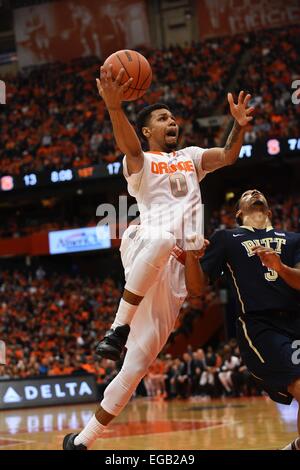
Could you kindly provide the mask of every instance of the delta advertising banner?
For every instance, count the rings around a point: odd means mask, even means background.
[[[111,244],[110,229],[109,225],[99,225],[101,226],[55,231],[49,232],[48,236],[49,238],[49,254],[63,254],[75,252],[97,250],[111,248]]]
[[[10,409],[25,408],[41,406],[57,405],[77,403],[92,402],[97,401],[97,387],[94,375],[84,375],[82,376],[51,376],[42,378],[34,379],[6,380],[0,381],[0,410]]]
[[[198,0],[197,5],[198,9],[199,27],[200,39],[248,32],[260,29],[278,27],[299,23],[300,21],[300,4],[299,0],[202,0]]]
[[[149,30],[145,2],[144,0],[70,0],[36,5],[20,8],[14,10],[14,26],[19,64],[22,67],[57,61],[68,61],[73,58],[89,56],[93,55],[103,59],[117,50],[126,48],[131,49],[141,46],[150,44]]]

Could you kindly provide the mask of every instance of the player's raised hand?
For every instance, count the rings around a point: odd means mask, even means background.
[[[276,253],[273,249],[260,246],[255,246],[252,250],[260,259],[263,265],[279,273],[283,266],[283,264],[278,253]]]
[[[239,94],[237,103],[235,103],[233,97],[232,93],[228,93],[227,97],[230,107],[230,111],[235,120],[236,120],[241,127],[246,126],[254,117],[250,115],[254,111],[254,107],[248,107],[248,104],[251,98],[251,94],[246,94],[242,90]]]
[[[122,100],[124,99],[124,93],[126,92],[133,80],[133,78],[131,78],[121,85],[125,70],[122,68],[115,79],[113,79],[112,72],[112,66],[111,64],[107,67],[101,66],[100,71],[100,79],[96,78],[97,86],[100,95],[104,100],[106,105],[109,110],[115,110],[120,109]]]

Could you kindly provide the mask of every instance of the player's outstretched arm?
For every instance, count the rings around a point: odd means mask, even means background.
[[[213,171],[224,166],[231,165],[238,159],[243,142],[245,130],[247,125],[253,118],[250,114],[254,111],[254,107],[248,107],[248,104],[251,98],[250,94],[245,95],[244,91],[241,91],[238,98],[238,102],[235,104],[231,93],[228,93],[228,100],[230,107],[230,112],[234,119],[233,127],[227,139],[225,146],[222,148],[212,148],[204,151],[202,159],[202,166],[205,171]]]
[[[286,265],[281,261],[279,254],[274,251],[273,249],[260,246],[255,246],[252,250],[260,259],[263,265],[277,272],[280,277],[291,287],[295,289],[300,290],[300,263],[293,268]]]
[[[122,68],[114,81],[112,77],[112,65],[108,67],[101,67],[100,72],[100,79],[96,79],[98,91],[100,95],[104,100],[109,113],[113,128],[114,136],[118,147],[126,156],[127,167],[129,174],[133,173],[137,173],[142,169],[144,159],[141,144],[137,135],[133,127],[130,123],[122,109],[121,103],[124,97],[124,93],[130,85],[133,79],[131,78],[123,84],[121,84],[125,72]]]
[[[190,250],[186,251],[185,270],[185,279],[187,292],[189,297],[197,297],[201,295],[204,291],[207,284],[207,278],[203,271],[199,262],[199,259],[204,255],[205,251],[209,244],[209,240],[204,240],[203,247],[199,250]]]

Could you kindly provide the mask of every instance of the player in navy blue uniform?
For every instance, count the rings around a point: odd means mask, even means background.
[[[235,293],[237,318],[237,336],[242,357],[251,373],[260,383],[274,401],[289,405],[294,397],[300,403],[300,234],[275,230],[271,224],[271,212],[267,201],[263,194],[255,189],[244,192],[240,199],[237,216],[243,225],[234,229],[216,231],[210,241],[210,245],[201,261],[202,270],[198,274],[199,290],[202,291],[207,278],[213,282],[224,273],[229,280]],[[288,445],[286,449],[300,450],[300,437]],[[300,436],[300,406],[298,416],[298,432]]]

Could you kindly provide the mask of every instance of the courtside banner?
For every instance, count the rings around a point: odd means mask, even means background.
[[[49,232],[49,250],[50,254],[63,254],[82,251],[87,251],[111,248],[110,229],[109,225],[104,225],[96,227],[90,227],[66,230]]]
[[[94,375],[84,375],[82,376],[51,376],[51,377],[14,380],[0,380],[0,409],[4,410],[7,409],[28,408],[33,407],[76,403],[93,402],[97,401],[97,389]]]
[[[223,0],[198,0],[196,3],[197,7],[200,38],[218,37],[227,35],[244,34],[251,31],[255,31],[268,28],[282,27],[287,25],[298,24],[300,19],[300,4],[298,0]]]
[[[14,28],[18,57],[18,63],[20,67],[60,61],[64,63],[69,61],[73,58],[95,56],[103,58],[120,49],[135,49],[143,45],[151,45],[147,15],[147,6],[145,0],[94,0],[60,1],[30,3],[38,3],[14,9]]]

